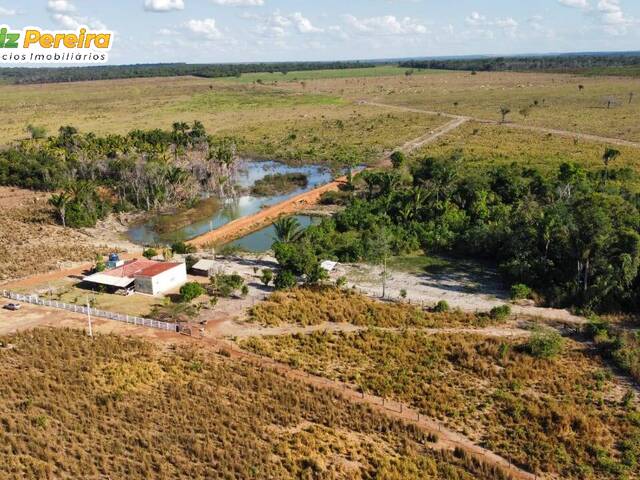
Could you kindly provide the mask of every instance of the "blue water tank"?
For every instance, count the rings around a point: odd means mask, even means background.
[[[109,262],[119,262],[119,255],[115,253],[113,253],[109,255]]]

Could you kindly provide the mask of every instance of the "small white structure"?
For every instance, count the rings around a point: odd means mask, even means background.
[[[329,273],[332,273],[338,264],[338,262],[327,260],[322,262],[321,261],[320,267]]]
[[[136,292],[154,295],[163,294],[180,286],[187,282],[186,264],[182,263],[159,262],[145,259],[136,259],[119,267],[85,277],[84,282],[105,286],[114,289],[124,289],[134,287]]]

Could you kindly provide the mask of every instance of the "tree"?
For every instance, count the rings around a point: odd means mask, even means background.
[[[146,248],[143,252],[143,256],[148,259],[151,259],[157,256],[158,254],[157,250],[153,248]]]
[[[98,273],[106,270],[106,265],[104,261],[103,257],[101,254],[97,254],[96,257],[95,261],[94,272]]]
[[[71,200],[70,195],[66,192],[61,192],[63,193],[53,195],[49,198],[48,203],[55,208],[59,216],[63,226],[66,228],[66,210],[70,200]]]
[[[507,115],[511,113],[511,109],[510,108],[506,106],[502,106],[500,109],[500,114],[501,112],[502,119],[501,123],[505,123]]]
[[[180,289],[180,295],[181,301],[187,303],[205,294],[206,292],[203,286],[196,282],[190,282],[183,285]]]
[[[603,155],[602,159],[605,166],[604,177],[604,182],[606,183],[608,179],[608,171],[610,162],[611,162],[618,158],[622,153],[618,150],[613,148],[607,147]]]
[[[276,235],[276,241],[284,243],[291,243],[299,240],[304,232],[301,228],[299,221],[294,217],[284,217],[273,223]]]
[[[392,163],[394,169],[398,169],[399,168],[405,163],[406,159],[406,158],[405,154],[401,151],[397,150],[398,151],[395,151],[391,154],[390,159]]]
[[[171,250],[174,254],[183,255],[195,253],[196,249],[194,246],[181,241],[171,244]]]
[[[377,227],[370,231],[364,238],[365,250],[368,260],[375,264],[381,266],[382,270],[381,274],[382,288],[382,299],[386,298],[386,291],[388,275],[387,268],[388,261],[392,253],[391,246],[393,239],[392,235],[387,227]]]

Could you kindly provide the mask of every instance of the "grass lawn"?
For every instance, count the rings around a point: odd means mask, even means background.
[[[91,306],[94,308],[128,315],[144,317],[149,315],[154,305],[162,304],[162,299],[137,293],[126,297],[121,295],[103,293],[85,288],[81,288],[79,282],[68,279],[63,279],[36,287],[31,287],[28,289],[21,289],[20,293],[28,294],[31,293],[36,293],[44,299],[49,299],[71,304],[86,306],[87,300],[91,301]]]

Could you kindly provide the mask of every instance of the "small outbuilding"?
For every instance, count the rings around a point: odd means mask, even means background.
[[[207,259],[201,259],[197,263],[193,265],[192,269],[193,273],[197,275],[209,277],[215,274],[219,268],[219,264],[215,260]]]
[[[136,259],[116,268],[109,269],[86,277],[82,280],[89,283],[106,287],[110,289],[123,289],[134,288],[136,292],[154,295],[161,295],[182,285],[187,282],[187,272],[185,263],[160,262],[143,259]]]

